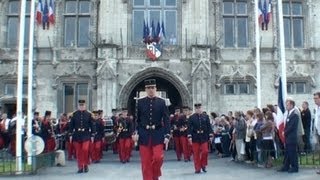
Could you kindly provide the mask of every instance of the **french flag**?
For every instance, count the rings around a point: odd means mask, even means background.
[[[284,133],[285,123],[285,119],[284,121],[285,115],[285,110],[284,99],[283,90],[282,85],[283,87],[282,81],[280,76],[279,80],[278,97],[278,101],[277,114],[276,123],[278,130],[280,139],[282,142],[283,144],[285,141]]]
[[[49,5],[49,13],[48,14],[49,22],[53,24],[55,23],[54,8],[54,0],[50,0]]]
[[[43,10],[42,6],[43,8],[42,4],[42,0],[39,0],[38,3],[36,13],[36,20],[38,24],[41,24],[42,22],[42,14]]]
[[[259,0],[258,6],[259,12],[259,24],[261,24],[262,28],[262,30],[268,30],[268,25],[270,21],[271,17],[271,0]]]

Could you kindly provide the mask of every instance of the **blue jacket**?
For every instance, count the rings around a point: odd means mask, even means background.
[[[189,119],[188,136],[192,138],[192,142],[197,143],[201,143],[208,142],[211,133],[211,136],[213,132],[212,127],[210,123],[209,117],[208,115],[193,113],[195,114],[191,115]]]
[[[297,144],[298,142],[298,131],[299,115],[295,112],[297,111],[294,111],[287,117],[284,131],[285,139],[285,144]]]
[[[91,137],[94,137],[95,133],[93,126],[93,121],[94,121],[91,114],[87,111],[82,111],[78,110],[74,112],[70,122],[70,126],[69,131],[72,135],[72,140],[76,142],[81,142],[85,141],[90,140]]]
[[[151,98],[147,97],[138,100],[137,109],[137,124],[138,124],[137,128],[139,136],[139,145],[148,145],[151,139],[151,145],[163,144],[164,140],[164,137],[170,133],[169,114],[168,109],[166,105],[164,100],[158,97]]]

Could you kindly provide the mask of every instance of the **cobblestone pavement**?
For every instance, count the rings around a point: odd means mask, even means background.
[[[193,162],[176,161],[174,151],[167,151],[165,155],[165,161],[162,170],[163,176],[159,179],[164,180],[193,180],[197,179],[204,180],[211,180],[218,179],[229,180],[252,180],[269,180],[273,179],[290,180],[315,180],[320,178],[320,176],[315,173],[315,169],[309,169],[301,168],[299,173],[290,174],[277,172],[275,169],[271,169],[257,168],[251,165],[240,163],[231,162],[229,158],[218,159],[212,154],[210,154],[209,164],[207,168],[208,173],[194,174],[194,169]],[[76,161],[68,161],[65,167],[54,167],[41,170],[37,175],[18,177],[0,177],[0,179],[29,180],[77,180],[81,179],[86,180],[86,179],[121,180],[141,180],[142,178],[140,167],[140,160],[138,152],[134,151],[132,160],[126,164],[121,164],[118,160],[118,155],[114,155],[110,151],[104,153],[104,159],[98,164],[94,164],[90,165],[88,173],[76,174]]]

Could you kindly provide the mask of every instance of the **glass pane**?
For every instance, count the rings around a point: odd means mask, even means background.
[[[290,18],[284,18],[284,27],[285,43],[285,47],[291,47],[291,27]]]
[[[65,109],[64,112],[73,112],[74,110],[74,87],[71,83],[71,85],[65,85],[64,88],[64,105]]]
[[[80,17],[79,19],[78,36],[78,46],[81,47],[85,47],[89,46],[89,31],[90,21],[90,17]]]
[[[239,93],[242,94],[249,94],[249,85],[246,83],[240,83],[239,86]]]
[[[9,4],[9,14],[18,14],[20,10],[20,2],[18,1],[10,1]]]
[[[6,84],[5,87],[5,95],[16,95],[16,91],[15,91],[17,87],[16,84]]]
[[[290,15],[290,4],[287,2],[283,2],[283,14],[286,15]]]
[[[233,6],[233,2],[225,2],[223,3],[224,11],[223,13],[226,14],[233,14],[234,13]]]
[[[160,23],[161,18],[160,17],[160,11],[158,10],[154,10],[156,11],[149,11],[149,23],[151,23],[151,25],[153,21],[154,25],[155,27],[159,21]]]
[[[245,2],[238,2],[237,5],[237,14],[247,14],[247,3]]]
[[[160,6],[160,0],[150,0],[150,5],[153,6]]]
[[[303,20],[301,19],[293,19],[293,33],[294,47],[303,47],[303,36],[304,38],[303,31]]]
[[[238,23],[238,47],[246,47],[247,45],[247,33],[248,35],[247,28],[248,30],[247,25],[247,18],[239,18],[237,19]]]
[[[287,83],[287,93],[291,94],[292,92],[293,94],[293,87],[292,89],[293,85],[292,83]]]
[[[224,18],[224,43],[225,47],[234,47],[234,19],[232,18]]]
[[[7,31],[8,35],[6,36],[8,36],[7,43],[9,47],[13,47],[17,45],[18,37],[18,24],[19,22],[18,17],[9,17],[8,20],[8,27]]]
[[[28,91],[28,85],[27,84],[23,84],[23,95],[27,95]]]
[[[75,42],[76,26],[76,18],[74,17],[66,17],[65,20],[65,33],[64,31],[65,46],[71,46],[71,47],[75,46]]]
[[[26,4],[26,14],[30,14],[30,11],[31,5],[30,1],[27,1]]]
[[[25,34],[24,45],[27,46],[28,46],[29,42],[29,31],[30,21],[30,17],[26,17],[25,20],[25,30],[24,28]]]
[[[79,13],[89,13],[90,11],[90,2],[88,1],[80,1],[79,8]]]
[[[134,0],[134,6],[144,6],[144,0]]]
[[[305,93],[305,87],[306,83],[300,82],[302,83],[296,83],[296,93]]]
[[[292,14],[295,15],[302,15],[302,4],[298,2],[294,2],[296,3],[292,3]]]
[[[176,0],[166,0],[165,3],[166,6],[176,6]]]
[[[172,45],[176,45],[177,43],[177,30],[176,11],[166,11],[165,14],[165,33],[166,37],[165,39],[165,43],[168,43]]]
[[[65,12],[68,13],[77,13],[77,2],[75,1],[66,1]]]
[[[235,94],[235,91],[234,84],[226,84],[225,87],[225,93],[228,94]]]
[[[85,100],[88,101],[88,84],[78,84],[77,87],[77,93],[78,91],[77,96],[77,101],[81,99],[81,100]]]
[[[145,20],[144,15],[144,11],[133,11],[133,39],[132,39],[134,44],[136,44],[140,42],[142,42],[143,36],[143,30],[144,18]]]

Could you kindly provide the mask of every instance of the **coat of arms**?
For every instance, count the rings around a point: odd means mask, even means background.
[[[165,36],[164,23],[162,22],[161,26],[159,21],[157,24],[157,27],[155,28],[153,20],[150,26],[144,21],[143,34],[143,41],[146,45],[147,49],[146,48],[146,53],[147,57],[154,61],[155,60],[161,56],[161,44],[162,40]]]

